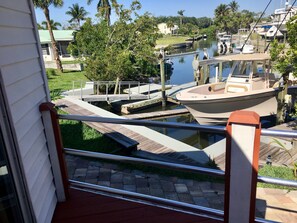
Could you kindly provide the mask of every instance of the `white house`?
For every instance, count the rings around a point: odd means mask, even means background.
[[[167,23],[160,23],[159,25],[158,23],[158,28],[160,33],[163,34],[167,35],[168,34],[176,34],[179,28],[177,25],[174,25],[174,27],[169,27],[168,28]]]
[[[72,60],[74,59],[71,55],[67,50],[68,45],[74,40],[74,35],[75,30],[53,30],[53,32],[57,45],[59,52],[59,53],[61,60]],[[50,37],[49,32],[48,30],[38,30],[41,45],[44,62],[45,61],[47,62],[54,61],[53,50]]]
[[[44,67],[42,60],[42,52],[39,40],[33,4],[31,0],[0,0],[0,31],[1,35],[0,42],[0,222],[51,222],[52,218],[57,202],[65,199],[64,189],[61,185],[61,176],[59,163],[56,163],[57,157],[54,150],[46,136],[45,131],[46,128],[43,122],[39,108],[41,103],[50,101],[49,92]]]

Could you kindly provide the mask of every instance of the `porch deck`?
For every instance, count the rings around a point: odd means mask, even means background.
[[[161,208],[151,206],[143,204],[110,197],[87,192],[80,191],[75,189],[70,189],[70,199],[66,202],[57,204],[52,223],[69,223],[67,222],[75,223],[86,222],[90,223],[94,222],[111,223],[119,222],[124,223],[128,222],[131,223],[140,223],[138,222],[147,223],[154,222],[189,223],[193,222],[212,223],[217,223],[221,221],[209,219],[202,217]]]

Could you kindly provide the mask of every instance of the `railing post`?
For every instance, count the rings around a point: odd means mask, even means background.
[[[66,167],[66,163],[64,158],[64,154],[61,134],[59,125],[57,112],[54,108],[54,104],[48,102],[46,103],[42,103],[39,108],[42,115],[46,137],[47,139],[48,148],[55,182],[56,190],[57,197],[59,202],[62,202],[69,198],[69,192],[68,187],[69,187],[67,170]]]
[[[224,223],[251,223],[255,221],[255,211],[256,191],[260,142],[261,127],[259,115],[254,112],[246,111],[236,111],[231,114],[227,124],[226,149],[225,186],[225,195],[224,218]]]
[[[109,86],[107,82],[106,87],[106,101],[108,101],[108,88]]]
[[[128,100],[132,99],[131,98],[131,86],[129,81],[129,93]]]

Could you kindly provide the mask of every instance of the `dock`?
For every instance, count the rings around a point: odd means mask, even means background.
[[[148,99],[149,96],[141,94],[109,94],[107,95],[88,95],[82,96],[81,100],[88,102],[106,101],[110,101],[127,100],[144,100]]]
[[[259,165],[266,165],[266,160],[269,154],[271,157],[272,165],[277,166],[292,166],[292,160],[297,161],[297,144],[296,140],[287,138],[271,137],[261,136],[261,140],[259,158]],[[209,154],[215,151],[211,157],[212,157],[220,169],[225,169],[225,139],[203,150]],[[270,129],[291,131],[296,129],[297,125],[297,120],[292,122],[286,123],[272,127]],[[278,140],[286,149],[281,148],[278,144],[274,142],[274,138]]]
[[[162,134],[143,126],[120,125],[103,123],[96,123],[84,122],[84,123],[109,137],[115,134],[115,133],[121,135],[119,143],[122,143],[124,136],[130,140],[137,142],[137,150],[132,152],[137,156],[158,160],[180,163],[202,164],[207,163],[210,156],[203,151]],[[57,106],[58,106],[69,114],[89,116],[96,116],[114,118],[124,118],[126,117],[119,116],[100,108],[92,105],[88,103],[72,97],[66,97],[55,102]],[[112,139],[117,140],[117,136]]]
[[[266,160],[268,155],[272,156],[271,157],[273,167],[274,166],[292,166],[292,159],[290,155],[284,150],[274,144],[269,144],[261,142],[260,146],[259,161],[259,165],[263,166],[264,165],[266,164]],[[224,153],[214,158],[215,163],[217,164],[220,169],[225,170],[225,151]],[[293,160],[297,160],[297,149],[295,148],[290,151],[291,155],[293,156]]]
[[[150,99],[145,100],[136,102],[134,102],[127,104],[121,106],[121,112],[126,115],[131,113],[131,112],[139,110],[145,108],[155,105],[160,104],[162,101],[162,93],[163,92],[159,91],[158,92],[150,94]],[[194,82],[189,82],[191,83],[187,83],[180,85],[172,86],[170,89],[166,90],[167,100],[171,102],[173,102],[176,100],[175,96],[179,91],[192,87],[196,86],[196,83]]]
[[[158,111],[156,112],[142,113],[126,115],[124,117],[128,118],[129,119],[141,120],[142,119],[152,119],[170,117],[182,115],[187,114],[189,114],[189,111],[186,109],[176,109],[174,110]]]

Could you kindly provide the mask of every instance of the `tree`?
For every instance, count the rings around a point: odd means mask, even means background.
[[[53,5],[55,7],[62,7],[63,5],[63,0],[33,0],[34,6],[43,10],[47,23],[47,25],[49,32],[53,49],[54,57],[56,62],[57,68],[59,71],[63,72],[63,69],[61,61],[59,56],[59,52],[57,46],[57,44],[54,37],[50,21],[50,17],[49,6]]]
[[[45,29],[44,26],[40,25],[42,24],[37,23],[37,26],[38,30],[44,30]]]
[[[111,7],[115,8],[118,13],[119,7],[117,0],[99,0],[98,4],[97,5],[97,11],[99,16],[103,17],[106,21],[108,25],[110,25]],[[87,4],[89,4],[94,0],[87,0]],[[111,1],[111,5],[110,3]]]
[[[69,23],[76,22],[78,27],[80,27],[80,21],[82,21],[86,19],[86,15],[89,13],[83,8],[85,7],[80,7],[78,3],[74,4],[72,4],[72,6],[71,8],[70,6],[68,11],[66,11],[66,14],[72,17],[72,18],[68,21]]]
[[[218,27],[221,30],[225,30],[223,31],[227,30],[227,18],[228,12],[229,10],[228,5],[224,4],[220,4],[215,10],[215,23]]]
[[[239,4],[234,0],[230,2],[228,6],[230,7],[231,12],[235,13],[236,12],[237,12],[239,8]]]
[[[157,26],[152,16],[147,13],[141,16],[136,13],[136,6],[132,8],[134,1],[129,9],[123,9],[120,13],[120,18],[111,26],[107,26],[105,19],[97,24],[93,24],[91,19],[87,19],[80,29],[76,34],[75,43],[70,45],[70,50],[76,49],[80,54],[80,58],[83,59],[86,66],[86,76],[92,80],[143,80],[155,72],[154,65],[157,61],[157,59],[154,53],[154,49],[158,35],[157,30]]]
[[[279,72],[283,74],[287,71],[288,67],[291,67],[291,69],[295,77],[297,76],[297,42],[296,38],[297,32],[297,15],[295,15],[295,16],[291,18],[289,22],[286,23],[287,28],[287,32],[289,48],[287,48],[286,44],[281,44],[276,40],[273,42],[270,51],[271,57],[274,62],[274,66]]]
[[[61,23],[57,22],[55,22],[55,21],[51,19],[50,21],[50,25],[53,31],[54,30],[58,30],[58,26],[61,27],[62,26]],[[43,21],[42,23],[43,27],[44,30],[48,30],[48,26],[47,21]]]
[[[180,28],[182,26],[183,22],[183,18],[185,10],[180,10],[176,13],[180,16]]]
[[[172,30],[174,27],[174,23],[172,21],[168,21],[166,24],[169,29],[170,29],[171,33],[172,34],[173,34],[173,30]]]

